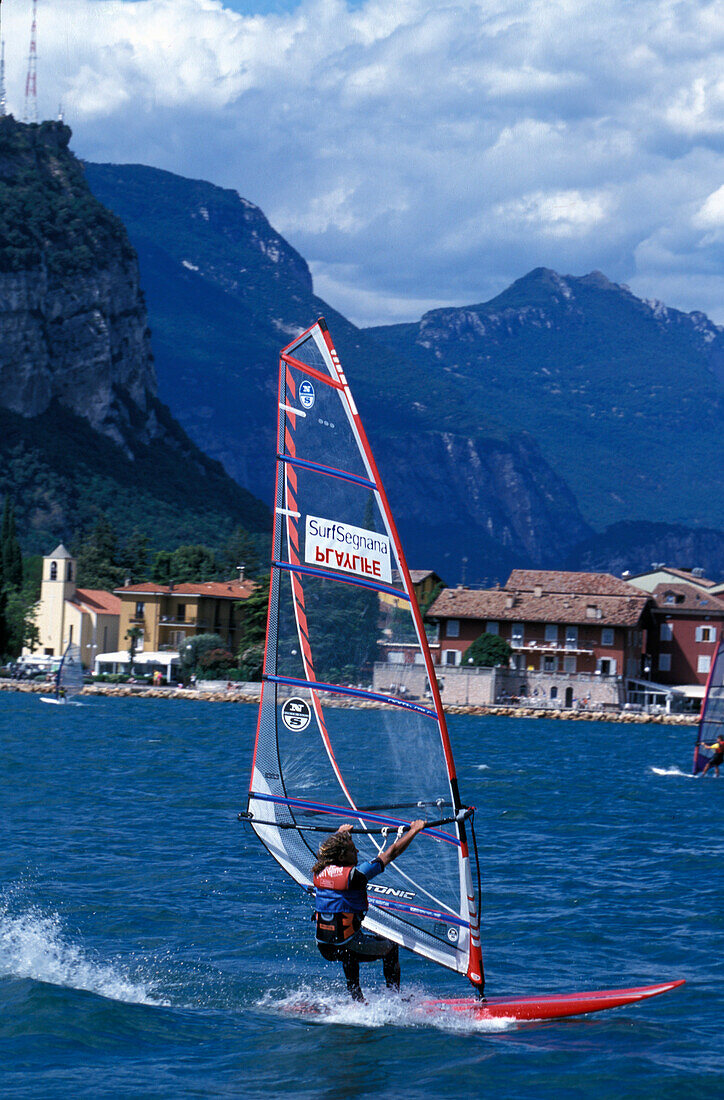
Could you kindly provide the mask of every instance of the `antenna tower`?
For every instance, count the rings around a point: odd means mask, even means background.
[[[4,41],[2,37],[2,24],[1,22],[2,0],[0,0],[0,117],[6,116],[5,70]]]
[[[31,30],[30,50],[28,60],[28,68],[25,93],[25,122],[37,123],[38,119],[36,74],[37,68],[36,31],[37,0],[33,0],[33,10]]]

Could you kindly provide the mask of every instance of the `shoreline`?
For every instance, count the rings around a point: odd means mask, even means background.
[[[608,712],[589,710],[557,710],[542,708],[501,705],[475,706],[451,705],[444,708],[446,714],[478,716],[496,716],[523,719],[548,719],[570,721],[600,721],[613,723],[674,725],[689,728],[696,726],[699,720],[697,715],[648,714],[628,711]],[[171,687],[156,687],[143,685],[98,683],[84,686],[81,694],[87,697],[98,696],[139,697],[155,699],[180,699],[193,701],[258,704],[259,694],[239,689],[211,690]],[[53,692],[53,681],[0,681],[0,690],[32,694],[47,694]],[[348,708],[354,705],[335,698],[326,705]],[[365,704],[370,709],[381,704]]]

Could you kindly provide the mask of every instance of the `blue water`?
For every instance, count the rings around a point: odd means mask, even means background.
[[[0,861],[0,1093],[14,1097],[425,1097],[568,1098],[721,1097],[721,1046],[723,929],[721,811],[724,781],[688,779],[693,731],[667,727],[454,717],[451,726],[463,797],[476,805],[483,883],[484,945],[490,994],[608,988],[686,977],[688,985],[658,999],[596,1016],[542,1024],[473,1025],[420,1015],[414,1006],[427,995],[466,994],[465,980],[403,952],[403,981],[411,1002],[385,994],[378,967],[363,969],[368,1004],[348,1005],[337,968],[322,961],[312,943],[308,903],[235,816],[244,807],[255,722],[252,706],[99,698],[82,707],[47,707],[29,695],[1,694],[0,699]],[[326,1017],[304,1018],[293,1007],[307,1000],[327,1005]]]

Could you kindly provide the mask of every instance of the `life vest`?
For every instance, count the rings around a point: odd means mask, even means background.
[[[329,907],[329,911],[320,912],[318,907],[316,914],[316,938],[318,943],[336,946],[342,945],[358,931],[368,907],[366,886],[362,889],[349,889],[349,880],[356,867],[330,865],[313,876],[313,884],[317,892],[317,903],[326,909],[325,901]]]

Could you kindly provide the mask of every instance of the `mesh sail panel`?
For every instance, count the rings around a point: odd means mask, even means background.
[[[79,645],[72,644],[67,647],[58,673],[57,684],[58,691],[63,693],[66,698],[72,698],[81,692],[83,685],[83,672]]]
[[[471,890],[468,860],[457,821],[451,757],[436,696],[430,686],[424,638],[420,636],[394,528],[339,362],[318,325],[283,355],[280,367],[277,487],[269,621],[262,697],[249,803],[254,829],[273,855],[300,884],[309,885],[314,854],[325,832],[333,832],[344,822],[352,823],[361,860],[370,859],[391,843],[399,829],[420,816],[431,824],[382,876],[369,884],[370,910],[365,925],[444,965],[463,972],[468,968]],[[375,686],[375,666],[386,672]]]
[[[701,771],[714,753],[705,746],[715,742],[720,735],[724,733],[724,643],[720,643],[710,674],[699,727],[694,757],[694,775]]]

